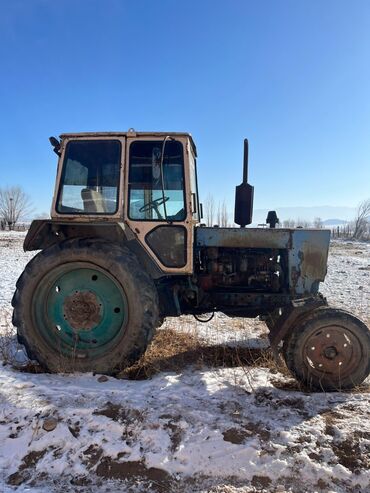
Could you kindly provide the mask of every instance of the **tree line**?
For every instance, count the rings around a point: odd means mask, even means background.
[[[31,199],[26,192],[19,186],[11,186],[13,187],[0,188],[0,230],[13,230],[19,222],[29,217],[33,213]],[[332,229],[332,236],[338,238],[349,238],[370,240],[370,198],[361,202],[358,207],[354,219],[344,225],[336,227]],[[204,223],[209,227],[216,225],[220,227],[230,227],[235,225],[228,211],[225,199],[216,202],[212,195],[208,194],[204,202]],[[324,227],[323,221],[320,217],[316,217],[312,222],[299,218],[294,219],[290,218],[280,220],[276,227],[289,228],[293,228],[297,227],[308,228],[312,227],[320,229]],[[262,226],[267,227],[264,223]]]
[[[357,208],[354,219],[343,225],[332,228],[332,236],[338,238],[351,238],[361,240],[370,240],[370,198],[361,202]],[[233,215],[228,212],[225,199],[216,202],[212,195],[208,194],[204,202],[204,216],[203,221],[208,228],[212,226],[227,227],[236,226],[232,219]],[[295,219],[291,218],[281,219],[276,227],[285,228],[315,228],[319,229],[324,228],[324,223],[321,217],[315,217],[313,221],[309,221],[298,217]],[[267,224],[261,224],[262,227],[267,227]]]

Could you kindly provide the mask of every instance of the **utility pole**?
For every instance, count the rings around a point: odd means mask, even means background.
[[[13,202],[13,197],[10,197],[10,210],[8,226],[9,226],[9,230],[12,230],[13,226],[14,219]]]

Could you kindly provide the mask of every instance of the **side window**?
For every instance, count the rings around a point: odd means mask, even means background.
[[[135,141],[131,143],[129,155],[129,218],[136,220],[159,221],[182,221],[186,219],[185,200],[184,169],[183,146],[179,141],[169,140],[164,143],[160,141]]]
[[[118,199],[121,153],[121,145],[119,141],[109,140],[78,140],[67,143],[58,195],[57,206],[57,213],[68,214],[114,214],[118,208]]]

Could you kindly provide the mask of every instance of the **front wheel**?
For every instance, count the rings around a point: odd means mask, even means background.
[[[326,307],[322,307],[315,310],[299,321],[292,329],[284,340],[283,353],[287,366],[296,379],[311,389],[322,391],[333,391],[350,389],[362,383],[370,373],[370,331],[363,322],[346,311]]]
[[[158,316],[158,305],[156,289],[151,279],[140,266],[134,255],[126,248],[97,239],[73,239],[53,246],[41,252],[29,262],[17,283],[17,288],[13,298],[13,323],[17,328],[19,341],[24,345],[30,358],[38,360],[41,365],[51,372],[66,371],[94,371],[100,373],[113,373],[133,363],[142,355],[153,335]]]

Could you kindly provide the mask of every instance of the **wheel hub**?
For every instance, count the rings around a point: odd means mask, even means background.
[[[320,373],[349,375],[358,364],[358,360],[361,356],[361,352],[357,341],[346,328],[339,326],[332,325],[324,328],[311,335],[306,344],[305,349],[306,358],[311,368]]]
[[[76,291],[73,295],[66,297],[64,303],[64,316],[72,328],[76,330],[89,330],[97,326],[101,322],[100,305],[96,295],[89,291]]]
[[[324,356],[329,359],[332,360],[338,355],[338,352],[336,348],[332,346],[331,346],[324,349]]]

